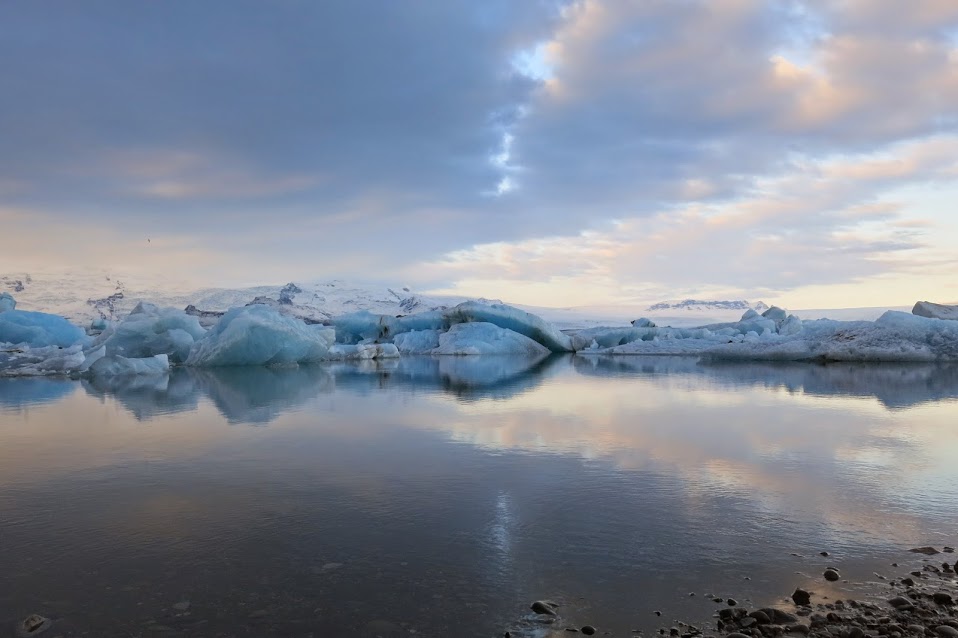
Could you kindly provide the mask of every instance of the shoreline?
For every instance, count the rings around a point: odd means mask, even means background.
[[[869,583],[862,589],[844,579],[837,567],[828,567],[818,577],[818,582],[828,586],[831,597],[815,591],[814,586],[796,588],[791,592],[781,592],[780,603],[752,609],[740,604],[735,597],[708,596],[716,607],[710,619],[697,622],[678,620],[661,624],[653,631],[633,629],[629,636],[645,638],[667,636],[671,638],[774,638],[783,637],[806,638],[958,638],[958,555],[952,547],[920,547],[908,550],[901,563],[892,563],[897,568],[912,567],[906,576],[894,577],[877,576],[881,583]],[[620,636],[602,628],[601,619],[564,618],[563,606],[548,600],[532,602],[529,614],[499,634],[505,638],[555,638],[576,635]],[[843,594],[842,598],[834,598],[836,586]],[[654,611],[656,617],[665,617],[664,612]]]

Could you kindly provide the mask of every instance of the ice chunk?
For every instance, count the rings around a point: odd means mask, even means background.
[[[946,305],[923,301],[919,301],[915,305],[912,311],[913,315],[929,318],[948,320],[958,320],[958,305]]]
[[[658,331],[650,327],[637,327],[633,328],[625,327],[618,328],[599,327],[577,331],[571,337],[572,345],[575,351],[598,348],[608,348],[647,338],[652,338]]]
[[[549,353],[548,348],[524,335],[488,322],[472,322],[453,325],[448,332],[439,334],[439,345],[433,352],[434,354],[447,355],[510,354],[535,356]]]
[[[98,358],[89,368],[89,373],[95,377],[110,377],[164,374],[169,371],[169,358],[165,353],[146,358],[129,358],[117,355],[109,355]]]
[[[656,324],[650,320],[646,318],[642,318],[631,321],[631,324],[637,328],[641,328],[656,327]]]
[[[779,334],[786,336],[790,336],[795,335],[801,332],[803,328],[803,323],[801,319],[794,315],[789,315],[783,323],[779,327]]]
[[[14,310],[16,306],[16,302],[12,296],[8,293],[4,292],[5,293],[0,293],[0,312],[4,312]]]
[[[742,316],[740,320],[743,322],[752,320],[757,318],[761,315],[754,309],[748,309]]]
[[[439,346],[439,341],[440,331],[436,330],[416,330],[396,335],[392,340],[401,354],[427,354]]]
[[[776,306],[773,306],[762,313],[762,317],[769,319],[775,322],[776,326],[778,326],[785,322],[788,316],[786,311]],[[742,320],[745,320],[744,316]]]
[[[57,346],[65,348],[80,343],[85,343],[88,339],[82,329],[74,325],[64,318],[57,315],[13,309],[0,313],[0,343],[21,344],[34,348],[40,348],[50,346]]]
[[[553,352],[573,352],[571,339],[552,325],[537,316],[503,304],[488,305],[469,301],[444,311],[444,317],[450,325],[472,322],[481,322],[490,323],[502,328],[507,329],[530,338]]]
[[[396,346],[390,343],[384,344],[367,343],[354,345],[344,344],[336,344],[330,347],[327,356],[328,359],[335,360],[366,360],[375,359],[398,358],[400,353]]]
[[[284,316],[264,305],[252,305],[230,310],[221,319],[205,336],[194,344],[185,364],[194,366],[268,365],[318,362],[323,359],[327,353],[330,344],[327,338],[331,331],[320,325],[307,325],[295,319]]]
[[[178,364],[185,362],[195,341],[203,337],[206,331],[200,324],[197,318],[175,308],[160,308],[152,304],[140,302],[127,318],[104,333],[95,341],[94,346],[102,344],[106,347],[106,355],[116,355],[128,358],[146,358],[161,354],[169,355],[170,362]]]
[[[85,359],[81,343],[66,348],[62,348],[56,345],[33,348],[25,345],[15,346],[0,346],[0,376],[32,376],[62,374],[68,374],[78,371],[83,364]]]

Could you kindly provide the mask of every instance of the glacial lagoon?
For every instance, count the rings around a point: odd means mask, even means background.
[[[175,369],[168,375],[110,379],[0,378],[0,620],[6,628],[33,612],[54,620],[51,636],[460,636],[545,635],[588,623],[613,636],[649,635],[678,618],[706,624],[718,606],[705,595],[734,596],[749,608],[778,604],[799,584],[828,596],[829,590],[873,592],[915,566],[908,547],[953,543],[958,525],[958,365],[701,363],[693,358],[562,356],[545,357],[421,357],[292,368]],[[560,616],[552,627],[535,623],[528,605],[539,598],[558,602]],[[825,584],[820,574],[830,564],[839,567],[847,583]]]

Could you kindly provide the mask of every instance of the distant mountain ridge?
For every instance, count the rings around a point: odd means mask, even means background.
[[[761,313],[770,308],[762,300],[753,304],[745,300],[707,300],[685,299],[686,300],[660,302],[647,307],[648,312],[658,312],[675,310],[686,311],[714,311],[718,310],[731,311],[741,311],[754,310]]]
[[[162,280],[148,281],[104,271],[81,273],[21,273],[0,275],[0,292],[10,292],[18,302],[18,308],[58,314],[80,325],[95,319],[117,320],[126,316],[139,301],[147,301],[156,305],[186,309],[206,322],[213,321],[228,308],[256,303],[273,306],[280,312],[313,323],[325,322],[338,315],[365,310],[376,314],[401,315],[449,307],[473,298],[464,297],[424,295],[412,292],[408,287],[389,287],[377,284],[357,283],[336,279],[314,282],[292,282],[282,286],[259,286],[240,288],[195,288],[182,284],[174,285]],[[475,299],[485,303],[503,303],[498,300]]]

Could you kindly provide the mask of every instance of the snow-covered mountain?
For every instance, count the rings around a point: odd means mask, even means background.
[[[759,313],[769,309],[768,305],[760,301],[753,304],[744,300],[706,300],[687,299],[676,301],[664,301],[648,306],[647,311],[654,313],[658,313],[670,311],[702,312],[731,311],[744,312],[751,309]]]
[[[192,288],[187,284],[158,280],[150,280],[98,271],[86,273],[20,273],[0,275],[0,292],[10,292],[15,298],[20,309],[41,311],[61,315],[82,326],[97,318],[117,319],[126,315],[141,301],[184,309],[210,321],[229,308],[254,303],[262,303],[276,307],[282,312],[313,322],[322,322],[332,317],[364,309],[377,314],[402,315],[452,306],[469,299],[464,297],[422,295],[412,291],[407,287],[357,283],[334,280],[241,288]],[[498,300],[483,300],[492,303],[502,303]]]

